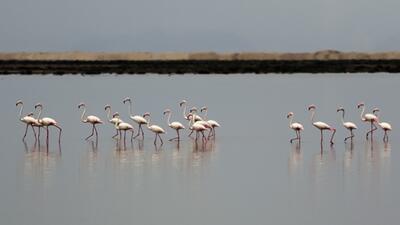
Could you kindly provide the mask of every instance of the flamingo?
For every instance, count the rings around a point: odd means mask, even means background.
[[[293,140],[298,140],[300,143],[301,139],[300,132],[305,129],[304,128],[303,125],[297,122],[292,122],[293,120],[294,114],[293,112],[289,112],[287,115],[288,120],[290,118],[289,124],[289,128],[293,129],[296,133],[296,138],[289,139],[291,144]]]
[[[380,111],[379,108],[374,108],[373,110],[373,114],[377,116],[377,121],[376,121],[380,127],[381,127],[384,132],[384,134],[383,141],[386,142],[388,141],[388,136],[387,132],[392,130],[392,128],[391,124],[390,124],[386,122],[379,122],[380,120],[377,113],[378,112]]]
[[[22,116],[23,108],[23,102],[20,100],[19,99],[16,103],[16,107],[18,107],[20,104],[21,106],[19,114],[20,120],[20,121],[26,124],[26,127],[24,135],[22,139],[24,141],[27,134],[28,128],[30,126],[31,126],[35,137],[35,140],[37,140],[36,133],[34,126],[38,126],[39,124],[37,120],[32,116],[34,115],[32,112],[26,115],[27,116]]]
[[[124,131],[124,142],[125,144],[126,136],[126,131],[131,131],[131,141],[132,141],[134,133],[134,129],[132,125],[129,124],[124,122],[120,119],[119,120],[119,116],[118,112],[117,112],[113,114],[113,118],[111,119],[116,119],[113,121],[115,121],[114,125],[117,131],[117,134],[119,130],[120,140],[122,139],[122,132],[120,131]]]
[[[220,127],[220,125],[217,121],[213,120],[207,120],[207,118],[208,108],[205,106],[201,108],[201,112],[205,112],[204,116],[204,120],[208,122],[208,124],[210,124],[212,128],[212,134],[211,136],[214,136],[215,138],[215,129],[216,127]],[[209,134],[209,138],[210,136],[211,132]]]
[[[354,123],[350,122],[344,122],[345,111],[343,107],[339,107],[337,110],[337,112],[342,112],[342,115],[341,120],[344,127],[350,131],[350,136],[349,136],[344,139],[344,143],[345,142],[350,138],[352,140],[354,136],[353,131],[355,129],[357,129],[357,127]]]
[[[101,124],[103,123],[100,119],[100,118],[96,116],[90,115],[85,118],[84,118],[86,111],[86,107],[85,103],[80,103],[78,106],[78,108],[83,108],[83,111],[81,117],[81,121],[84,123],[88,123],[92,124],[92,132],[89,136],[84,139],[87,140],[94,135],[94,131],[96,134],[96,140],[98,137],[98,133],[97,129],[95,125],[97,124]]]
[[[183,115],[184,119],[190,121],[190,120],[188,116],[190,115],[188,114],[186,114],[187,101],[186,100],[182,100],[180,103],[180,107],[184,106],[183,107]],[[203,120],[199,115],[196,115],[195,118],[195,122]]]
[[[108,117],[109,122],[115,126],[116,123],[119,122],[124,122],[118,117],[114,117],[113,115],[113,118],[110,118],[111,110],[111,106],[109,105],[105,105],[105,110],[107,114],[107,119]],[[117,133],[113,136],[111,137],[114,138],[119,135],[119,131],[117,128],[116,131]]]
[[[313,126],[320,130],[321,138],[321,143],[322,145],[323,137],[323,130],[330,130],[332,133],[330,141],[331,145],[333,145],[334,144],[333,139],[336,132],[336,129],[323,122],[319,121],[318,122],[314,122],[314,118],[316,106],[315,105],[311,105],[308,107],[308,111],[311,111],[311,121]]]
[[[133,115],[132,108],[132,102],[130,98],[128,97],[126,97],[123,101],[124,105],[127,102],[129,102],[129,114],[131,119],[139,125],[138,129],[138,133],[134,138],[138,137],[141,131],[142,137],[143,139],[144,137],[144,132],[142,126],[142,125],[147,124],[148,124],[148,122],[143,116],[137,115]]]
[[[211,124],[207,121],[203,120],[204,119],[198,120],[196,122],[196,119],[195,120],[195,123],[198,123],[202,125],[208,129],[209,131],[209,133],[208,138],[209,138],[211,133],[212,133],[213,128]],[[195,118],[197,118],[197,108],[196,107],[192,107],[189,112],[191,112],[188,114],[192,114],[194,118]],[[188,136],[189,136],[194,132],[193,128],[191,132]],[[198,117],[198,118],[202,118],[200,117]]]
[[[163,143],[162,139],[160,135],[161,134],[165,133],[164,129],[157,125],[150,125],[150,118],[151,120],[150,115],[150,113],[146,112],[143,116],[143,118],[144,118],[148,116],[149,118],[147,121],[147,128],[154,133],[155,133],[155,138],[154,143],[156,146],[157,137],[159,137],[162,145]]]
[[[58,139],[59,144],[60,144],[62,129],[58,124],[57,121],[52,118],[48,117],[40,118],[40,116],[42,112],[43,106],[41,103],[37,103],[35,106],[35,111],[37,107],[38,109],[39,107],[39,112],[37,118],[38,118],[37,120],[40,126],[42,126],[46,127],[46,139],[47,145],[49,142],[49,126],[53,126],[57,128],[59,131],[59,141]]]
[[[193,131],[191,132],[196,131],[196,142],[198,138],[198,133],[201,132],[203,137],[203,140],[206,139],[204,133],[204,131],[208,129],[204,124],[203,121],[195,121],[197,109],[196,108],[192,108],[190,111],[189,115],[188,113],[189,123],[189,129],[190,129]]]
[[[376,115],[370,113],[364,114],[365,109],[365,105],[364,102],[362,102],[357,105],[357,108],[362,108],[362,110],[360,116],[362,121],[365,122],[370,122],[371,126],[371,130],[366,133],[366,138],[368,141],[368,137],[371,132],[371,139],[373,135],[373,130],[374,132],[377,128],[374,124],[377,120],[377,116],[374,116]]]
[[[171,123],[170,122],[171,114],[172,114],[170,109],[166,109],[163,113],[165,116],[166,114],[168,115],[167,119],[167,123],[169,127],[175,130],[176,130],[177,133],[177,137],[169,139],[169,141],[171,141],[175,139],[180,140],[180,136],[179,131],[181,129],[185,129],[185,128],[181,123],[176,121]]]

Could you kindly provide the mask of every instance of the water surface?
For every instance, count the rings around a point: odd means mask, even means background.
[[[397,88],[400,84],[400,77],[388,74],[322,75],[296,74],[298,75],[172,76],[151,75],[145,76],[0,76],[0,96],[2,125],[0,129],[0,222],[6,224],[166,224],[286,224],[398,224],[400,203],[399,146],[397,127],[399,107],[397,103]],[[105,121],[104,104],[112,104],[113,110],[119,112],[124,120],[129,121],[127,107],[121,103],[125,96],[133,97],[135,113],[151,112],[154,122],[168,130],[162,146],[153,146],[153,135],[146,130],[146,139],[119,146],[111,138],[115,131],[109,123],[99,126],[100,137],[98,143],[82,139],[90,133],[90,127],[80,122],[79,102],[85,101],[89,114],[97,115]],[[183,98],[187,99],[190,106],[209,106],[209,119],[214,119],[221,123],[216,140],[203,145],[185,137],[180,144],[166,140],[176,134],[167,128],[161,112],[166,108],[173,109],[172,119],[184,122],[177,103]],[[27,112],[33,110],[33,105],[40,101],[45,107],[44,116],[54,117],[64,129],[60,151],[55,139],[51,140],[48,153],[43,141],[39,149],[30,132],[25,143],[20,141],[25,127],[18,119],[15,103],[17,99],[24,99]],[[395,129],[390,135],[389,143],[382,143],[382,131],[377,132],[373,142],[365,140],[364,135],[368,125],[361,123],[356,105],[361,100],[366,102],[367,110],[377,107],[381,109],[382,120],[390,122]],[[319,141],[319,132],[311,126],[306,108],[312,103],[317,105],[316,118],[337,127],[336,144],[332,147],[324,143],[322,150]],[[347,132],[342,127],[336,109],[340,104],[346,109],[346,119],[354,122],[359,126],[353,145],[342,143]],[[295,112],[295,119],[305,126],[302,145],[291,144],[287,141],[295,134],[288,127],[286,115],[289,111]]]

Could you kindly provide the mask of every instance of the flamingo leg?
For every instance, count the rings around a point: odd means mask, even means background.
[[[33,125],[31,125],[33,133],[34,133],[35,139],[36,141],[37,139],[36,132]]]
[[[207,138],[205,136],[204,131],[201,131],[202,135],[202,139],[204,142]]]
[[[320,140],[322,146],[323,138],[323,132],[321,128],[320,131]]]
[[[94,124],[94,128],[96,135],[96,140],[98,137],[98,132],[96,126]]]
[[[188,137],[192,137],[191,136],[194,131],[193,128],[188,136]]]
[[[52,125],[59,129],[59,144],[61,140],[61,138],[62,128],[57,125]]]
[[[113,138],[117,137],[119,133],[118,129],[116,129],[116,134],[113,136],[111,137]]]
[[[29,124],[26,124],[26,127],[24,135],[22,139],[24,141],[27,134]]]
[[[292,141],[295,140],[299,139],[299,135],[297,130],[295,130],[296,133],[296,137],[291,139],[290,138],[290,143],[294,142]]]
[[[159,133],[158,136],[161,142],[161,145],[163,145],[163,141]]]
[[[301,139],[300,129],[298,132],[298,137],[299,143],[300,145]]]
[[[46,126],[46,138],[47,148],[49,144],[49,128],[50,127]]]
[[[155,133],[154,145],[156,145],[157,137],[157,133]]]
[[[131,143],[133,141],[134,131],[135,130],[131,129]]]
[[[213,135],[211,135],[213,130],[212,126],[209,131],[208,137],[206,138],[211,139],[209,138]]]
[[[87,140],[94,135],[94,132],[95,126],[93,123],[92,128],[92,132],[90,136],[89,134],[89,136],[84,139]]]
[[[179,142],[180,137],[179,139],[179,129],[176,129],[177,135],[178,136],[170,139],[168,140],[171,141],[177,139]]]
[[[124,145],[126,141],[126,130],[124,130]]]
[[[344,140],[344,142],[348,141],[346,140],[350,138],[352,139],[354,137],[353,130],[354,129],[350,129],[350,136],[346,137]]]
[[[334,144],[333,139],[336,132],[336,130],[337,129],[333,128],[330,130],[334,132],[332,133],[331,137],[330,142],[332,146]]]
[[[142,128],[142,124],[139,123],[138,131],[137,135],[134,136],[134,138],[138,137],[140,134],[141,132],[143,139],[144,137],[144,133]]]

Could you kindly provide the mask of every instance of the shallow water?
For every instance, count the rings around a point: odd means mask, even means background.
[[[321,75],[296,74],[298,75],[174,76],[149,75],[145,76],[0,76],[1,124],[0,135],[0,220],[2,224],[172,224],[331,224],[398,224],[400,203],[400,159],[397,126],[399,108],[397,101],[400,76],[386,74]],[[129,121],[126,105],[121,104],[125,96],[132,96],[134,103],[134,111],[141,114],[147,111],[152,113],[152,121],[167,128],[161,112],[166,108],[172,108],[172,119],[184,122],[178,104],[181,99],[186,98],[190,105],[200,107],[205,104],[209,107],[209,118],[217,120],[222,126],[217,132],[216,140],[203,145],[185,137],[180,144],[166,141],[176,133],[168,129],[162,147],[153,145],[153,135],[146,130],[144,141],[127,142],[126,146],[118,146],[111,138],[115,131],[109,123],[99,126],[99,143],[83,140],[90,132],[89,125],[80,123],[79,101],[86,102],[89,114],[99,115],[105,122],[104,104],[111,104],[114,111],[119,111],[124,121]],[[33,105],[40,101],[44,106],[44,116],[54,117],[64,129],[60,150],[56,140],[56,133],[52,133],[48,154],[42,138],[40,149],[29,132],[26,144],[21,139],[25,127],[18,119],[15,103],[17,99],[24,99],[26,112],[33,110]],[[380,107],[382,119],[391,123],[395,130],[390,135],[390,143],[383,143],[381,130],[375,133],[373,142],[364,139],[368,125],[361,123],[356,105],[361,100],[365,101],[369,112],[373,106]],[[311,126],[307,106],[312,103],[317,105],[316,118],[337,127],[334,146],[324,143],[322,150],[319,141],[319,132]],[[346,108],[346,120],[354,121],[359,126],[353,145],[342,143],[347,132],[342,128],[336,108],[339,104]],[[288,128],[286,114],[290,111],[295,112],[295,120],[303,123],[305,129],[301,146],[287,142],[295,133]]]

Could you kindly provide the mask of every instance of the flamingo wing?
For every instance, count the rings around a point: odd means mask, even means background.
[[[357,129],[357,127],[354,123],[350,122],[347,122],[343,123],[343,126],[348,129]]]

